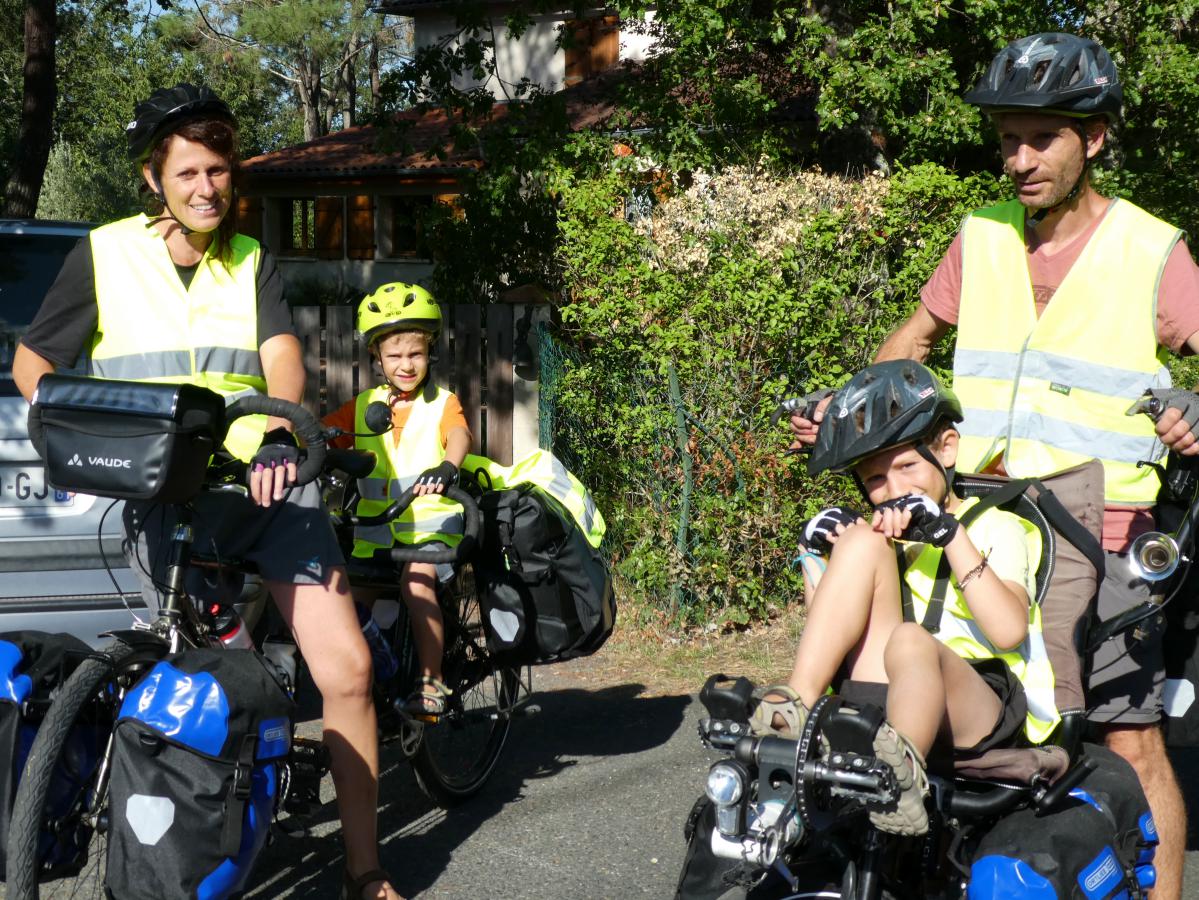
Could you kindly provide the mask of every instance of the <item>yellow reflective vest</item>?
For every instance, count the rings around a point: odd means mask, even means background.
[[[1126,409],[1148,389],[1169,386],[1171,382],[1156,335],[1156,301],[1161,272],[1181,232],[1126,201],[1115,200],[1038,320],[1027,265],[1024,206],[1014,200],[969,215],[962,229],[963,271],[953,387],[964,408],[958,464],[962,471],[981,471],[999,455],[1009,476],[1042,476],[1097,457],[1104,464],[1106,504],[1144,506],[1154,504],[1160,483],[1154,470],[1135,463],[1165,456],[1156,443],[1153,424],[1146,416],[1125,416]]]
[[[537,450],[510,466],[505,466],[481,456],[467,455],[461,467],[462,473],[485,488],[501,490],[531,484],[556,500],[582,531],[591,547],[598,549],[606,529],[606,523],[587,488],[549,451]]]
[[[257,327],[257,275],[261,253],[259,242],[240,234],[233,237],[228,265],[205,253],[188,288],[184,287],[162,237],[143,214],[96,228],[90,235],[99,322],[91,349],[91,373],[102,378],[199,385],[224,395],[227,403],[249,393],[267,393],[259,355]],[[261,444],[266,417],[252,415],[235,421],[226,440],[226,448],[248,462]]]
[[[414,484],[421,473],[440,464],[446,457],[440,434],[440,424],[450,392],[441,389],[429,382],[416,398],[397,444],[392,433],[369,435],[365,419],[366,410],[373,401],[388,402],[391,386],[383,385],[359,394],[355,403],[355,448],[375,453],[376,466],[369,476],[356,482],[361,496],[357,510],[360,515],[376,515],[384,511],[392,501]],[[437,539],[452,547],[461,542],[463,527],[462,507],[444,495],[419,495],[398,518],[388,525],[360,526],[355,529],[354,557],[370,557],[377,549],[390,548],[397,541],[408,545]]]
[[[1061,719],[1055,702],[1053,670],[1044,645],[1040,607],[1030,597],[1028,636],[1014,650],[1000,651],[994,646],[978,626],[955,580],[951,577],[936,637],[963,659],[1002,659],[1023,686],[1027,702],[1026,734],[1031,742],[1039,744],[1046,740]],[[910,590],[916,622],[923,621],[932,595],[943,550],[930,544],[924,547],[903,573]],[[985,511],[966,529],[976,546],[986,546],[987,518],[1001,512],[992,509]],[[1040,548],[1040,535],[1035,526],[1021,519],[1028,539]],[[979,501],[977,497],[963,501],[954,514],[958,518]]]

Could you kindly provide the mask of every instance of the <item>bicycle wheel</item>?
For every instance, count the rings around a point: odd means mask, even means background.
[[[442,806],[451,806],[477,793],[493,771],[508,736],[512,709],[518,697],[519,670],[499,665],[488,651],[473,566],[463,565],[449,587],[450,595],[444,606],[446,641],[443,662],[443,680],[452,692],[445,713],[436,724],[425,726],[422,741],[412,762],[419,786],[430,799]]]
[[[27,758],[14,803],[7,847],[6,868],[6,900],[37,900],[41,898],[103,898],[106,865],[107,775],[111,735],[125,689],[149,665],[166,655],[167,648],[150,645],[135,648],[118,639],[101,656],[83,661],[59,691],[41,724]],[[61,776],[78,729],[95,729],[99,763],[64,795]],[[47,834],[56,835],[75,850],[69,858],[46,861]]]

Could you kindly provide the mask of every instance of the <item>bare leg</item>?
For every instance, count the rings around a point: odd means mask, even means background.
[[[347,871],[358,875],[379,868],[377,833],[378,747],[376,717],[371,695],[371,656],[353,608],[344,568],[333,568],[325,585],[303,585],[269,581],[267,587],[290,628],[323,700],[324,738],[329,751],[346,852]],[[374,900],[399,900],[400,895],[386,882],[377,882],[374,893],[364,889],[363,895]]]
[[[804,704],[811,707],[830,685],[839,667],[848,656],[851,660],[851,678],[879,682],[887,681],[882,654],[890,634],[903,621],[897,567],[891,543],[867,524],[858,524],[845,531],[835,544],[828,567],[820,581],[810,606],[789,683],[799,694]]]
[[[444,624],[441,610],[436,598],[436,568],[433,564],[410,562],[405,569],[401,584],[401,593],[408,610],[422,674],[440,679],[442,658],[444,650]]]
[[[887,720],[923,754],[928,754],[943,720],[947,715],[955,746],[970,748],[991,733],[1002,711],[1000,698],[968,663],[916,623],[902,623],[893,632],[887,644],[884,658],[888,681]]]
[[[1128,761],[1136,772],[1148,801],[1160,841],[1154,860],[1158,881],[1151,892],[1152,900],[1178,900],[1182,895],[1184,860],[1187,830],[1185,804],[1166,751],[1160,728],[1155,724],[1142,725],[1111,725],[1104,729],[1104,741],[1107,747]]]

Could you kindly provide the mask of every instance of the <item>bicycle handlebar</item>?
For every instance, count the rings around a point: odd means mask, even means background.
[[[457,486],[449,486],[442,495],[462,505],[464,515],[463,538],[456,546],[445,550],[420,550],[417,545],[392,547],[389,552],[391,560],[397,564],[406,562],[455,563],[468,554],[476,545],[480,528],[481,518],[477,503],[471,495]],[[371,526],[388,524],[395,520],[412,502],[416,495],[414,486],[408,488],[380,514],[368,516],[346,515],[345,522],[355,526]]]
[[[305,443],[306,456],[298,461],[296,485],[308,484],[322,472],[327,452],[325,436],[318,420],[303,406],[280,398],[261,395],[247,395],[230,404],[226,410],[226,424],[246,415],[260,414],[286,419],[292,422],[295,434]]]

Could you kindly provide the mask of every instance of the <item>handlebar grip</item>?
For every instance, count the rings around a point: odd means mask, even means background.
[[[392,561],[398,564],[412,561],[435,563],[455,563],[470,553],[477,544],[481,521],[481,516],[477,504],[471,495],[457,486],[449,486],[443,495],[462,505],[464,516],[463,538],[456,546],[445,550],[420,550],[418,546],[397,546],[390,549],[388,553]],[[408,489],[381,514],[374,516],[353,516],[347,518],[352,525],[376,525],[387,524],[399,516],[411,503],[415,496],[414,487]]]
[[[303,440],[306,447],[306,457],[297,464],[297,485],[307,484],[316,478],[322,470],[327,450],[324,434],[316,417],[302,406],[280,398],[261,395],[247,395],[230,404],[226,410],[226,422],[230,423],[238,418],[248,415],[259,414],[287,419],[292,422],[296,435]]]

